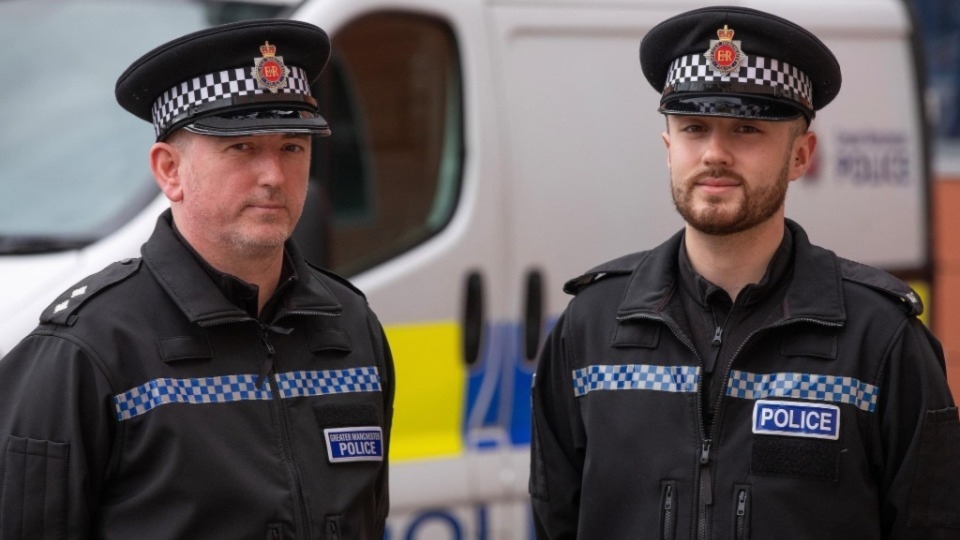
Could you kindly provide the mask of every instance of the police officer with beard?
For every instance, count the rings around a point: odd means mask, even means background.
[[[661,95],[660,110],[666,117],[665,142],[674,204],[687,225],[659,247],[608,262],[567,283],[566,291],[575,295],[547,340],[535,378],[530,489],[538,538],[770,539],[775,538],[862,539],[960,539],[960,421],[947,385],[941,346],[917,318],[923,309],[914,291],[887,273],[844,259],[810,243],[801,225],[785,218],[784,202],[789,183],[808,171],[818,142],[809,122],[840,91],[841,69],[831,51],[812,33],[782,18],[742,7],[713,7],[682,13],[655,26],[640,43],[643,74]]]

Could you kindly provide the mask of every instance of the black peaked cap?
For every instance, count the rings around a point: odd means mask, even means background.
[[[792,22],[774,15],[745,7],[717,6],[689,11],[665,20],[650,30],[640,44],[640,63],[645,77],[657,92],[663,92],[671,63],[682,56],[703,54],[710,46],[710,41],[718,39],[717,31],[726,25],[737,32],[734,39],[742,40],[742,50],[747,56],[756,55],[785,62],[799,69],[808,76],[812,85],[812,111],[819,110],[833,100],[840,90],[842,77],[839,64],[831,51],[812,33]]]
[[[240,68],[247,71],[254,67],[254,59],[261,56],[260,46],[267,42],[276,47],[276,56],[282,57],[285,66],[297,66],[304,71],[309,84],[313,84],[320,75],[330,56],[330,42],[326,32],[314,25],[300,21],[281,19],[261,19],[230,23],[205,29],[185,35],[154,48],[132,63],[118,78],[115,88],[116,99],[122,107],[141,119],[153,121],[152,108],[163,93],[193,78],[229,69]],[[239,107],[227,107],[205,112],[205,116],[227,114]],[[293,107],[317,112],[315,103],[304,102]],[[265,92],[258,108],[270,107],[270,92]],[[159,139],[185,123],[180,121],[180,126],[168,126],[165,133],[158,134]],[[276,108],[290,108],[288,103],[280,102]]]

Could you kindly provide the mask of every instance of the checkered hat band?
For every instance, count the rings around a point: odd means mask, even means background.
[[[707,115],[717,115],[722,114],[751,118],[761,117],[761,113],[767,108],[763,106],[748,104],[720,104],[704,101],[688,104],[695,107],[700,114]]]
[[[803,373],[782,373],[760,374],[732,370],[727,384],[726,395],[738,398],[756,400],[771,397],[785,397],[816,401],[855,405],[858,409],[868,412],[875,412],[879,391],[878,387],[860,381],[855,378]]]
[[[594,391],[607,390],[644,390],[683,393],[697,392],[700,376],[699,367],[687,366],[665,366],[634,364],[626,365],[592,365],[573,371],[574,396],[579,397]]]
[[[181,83],[163,93],[155,102],[152,108],[153,123],[158,136],[167,128],[172,120],[184,114],[191,108],[223,99],[246,96],[267,94],[271,91],[259,87],[257,80],[251,76],[250,68],[236,68],[200,76]],[[278,94],[296,94],[310,96],[310,86],[306,72],[301,68],[289,65],[290,70],[286,87],[278,90]]]
[[[809,107],[812,102],[812,85],[808,76],[796,67],[784,62],[755,55],[749,55],[737,71],[727,74],[717,73],[710,65],[708,59],[701,54],[693,54],[678,58],[671,63],[665,85],[665,90],[689,83],[707,83],[730,82],[774,88],[787,91],[798,101]]]
[[[221,376],[185,379],[161,378],[155,379],[116,396],[113,399],[118,421],[123,421],[142,415],[160,406],[175,403],[192,405],[274,399],[269,383],[263,383],[258,387],[256,383],[259,377],[253,373]],[[374,366],[349,369],[337,370],[288,372],[275,375],[281,399],[356,392],[379,392],[381,388],[378,370]]]

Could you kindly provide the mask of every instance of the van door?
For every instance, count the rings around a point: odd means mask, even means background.
[[[315,93],[334,134],[315,142],[312,175],[316,211],[303,217],[302,226],[315,222],[314,245],[302,246],[316,261],[348,277],[364,291],[386,329],[396,364],[397,390],[391,448],[391,506],[389,538],[511,538],[509,531],[497,529],[504,482],[502,453],[510,438],[501,425],[501,361],[504,340],[504,237],[507,225],[502,217],[499,147],[493,138],[497,122],[481,5],[437,0],[393,4],[370,2],[308,2],[294,17],[321,25],[332,37],[333,55]]]

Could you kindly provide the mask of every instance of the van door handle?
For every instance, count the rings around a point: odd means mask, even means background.
[[[473,365],[479,360],[484,318],[484,287],[482,275],[476,271],[471,271],[466,278],[465,289],[463,327],[463,349],[464,359],[467,365]]]
[[[524,345],[526,359],[531,361],[535,359],[539,348],[542,324],[543,302],[543,278],[540,269],[529,270],[526,276],[525,293]]]

